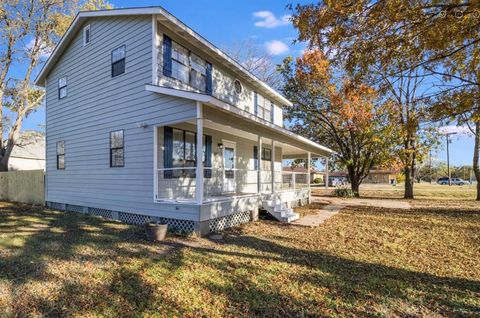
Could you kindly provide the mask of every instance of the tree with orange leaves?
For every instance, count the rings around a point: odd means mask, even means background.
[[[327,145],[337,152],[337,158],[340,164],[346,167],[352,191],[359,197],[359,187],[373,166],[384,166],[396,159],[391,155],[397,142],[397,132],[396,127],[389,124],[394,109],[392,103],[388,101],[380,103],[376,91],[367,85],[355,81],[347,77],[334,77],[338,70],[334,71],[328,60],[320,50],[307,52],[294,63],[292,58],[287,58],[280,69],[285,79],[284,93],[295,105],[286,111],[286,115],[295,131],[316,141]]]

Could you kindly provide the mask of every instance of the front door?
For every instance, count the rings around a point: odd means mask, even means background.
[[[223,144],[224,148],[223,149],[223,161],[224,171],[223,176],[224,192],[235,192],[236,188],[236,172],[235,168],[236,164],[235,165],[236,157],[236,147],[235,143],[231,142],[224,141]]]

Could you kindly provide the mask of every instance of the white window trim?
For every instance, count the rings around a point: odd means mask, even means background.
[[[86,46],[90,44],[91,42],[91,31],[90,24],[86,25],[83,29],[83,46]],[[90,41],[86,42],[86,33],[88,29],[89,33],[89,40]]]
[[[63,76],[58,79],[58,100],[66,98],[68,95],[68,79],[67,75]],[[65,96],[61,96],[60,93],[62,89],[64,89],[65,87]],[[60,81],[63,79],[65,79],[65,85],[61,86],[60,83]]]

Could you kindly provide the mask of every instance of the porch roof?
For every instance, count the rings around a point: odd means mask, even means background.
[[[212,122],[232,127],[234,129],[245,131],[246,133],[277,141],[294,147],[300,150],[298,153],[293,152],[286,154],[285,159],[289,159],[306,158],[306,152],[311,152],[314,156],[323,157],[327,157],[335,153],[334,151],[286,129],[256,116],[237,107],[231,105],[209,95],[152,85],[146,85],[146,90],[164,95],[168,95],[200,102],[209,107],[204,110],[204,118]],[[232,120],[232,116],[241,120]]]

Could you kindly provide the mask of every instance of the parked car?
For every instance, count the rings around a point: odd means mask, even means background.
[[[470,182],[462,179],[460,178],[452,178],[451,180],[451,184],[454,185],[466,185],[470,184]],[[448,185],[449,183],[449,178],[447,177],[442,177],[437,180],[437,183],[441,185]]]

